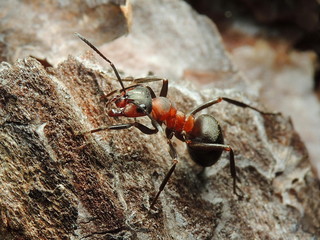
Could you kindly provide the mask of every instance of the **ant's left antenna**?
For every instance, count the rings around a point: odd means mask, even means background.
[[[81,35],[79,33],[75,33],[78,37],[90,47],[99,55],[110,64],[110,65],[114,71],[115,74],[121,86],[123,91],[125,92],[125,88],[122,81],[120,76],[116,68],[113,63],[100,52],[96,47],[85,38]]]

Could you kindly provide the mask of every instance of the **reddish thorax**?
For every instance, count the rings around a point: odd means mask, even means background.
[[[152,116],[156,121],[163,122],[167,127],[167,128],[176,132],[180,133],[183,131],[187,133],[188,133],[192,130],[194,123],[194,119],[193,115],[187,116],[182,112],[176,109],[172,104],[168,98],[162,97],[152,98]]]

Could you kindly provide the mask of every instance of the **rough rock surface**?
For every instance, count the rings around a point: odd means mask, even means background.
[[[101,132],[84,136],[76,134],[82,131],[119,122],[106,116],[105,102],[101,100],[101,81],[107,82],[106,92],[118,87],[117,83],[105,73],[89,67],[84,63],[71,58],[54,69],[45,70],[41,64],[30,57],[13,65],[2,64],[1,75],[1,198],[1,238],[12,239],[19,237],[23,239],[52,238],[69,239],[167,239],[170,235],[173,239],[244,238],[301,239],[319,235],[319,186],[311,176],[306,150],[288,119],[281,116],[262,116],[258,113],[224,104],[208,110],[221,121],[227,143],[234,148],[244,199],[239,201],[232,193],[227,155],[223,155],[218,165],[206,169],[202,174],[189,157],[183,144],[176,142],[181,162],[157,204],[158,210],[148,212],[150,202],[170,165],[165,138],[159,134],[154,136],[146,136],[135,130]],[[178,108],[186,111],[199,102],[181,91],[186,86],[176,85],[171,88],[170,93]],[[229,96],[257,105],[244,95],[232,90],[209,90],[201,96],[203,102],[215,95]]]

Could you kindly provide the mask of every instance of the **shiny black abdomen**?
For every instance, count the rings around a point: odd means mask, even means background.
[[[224,144],[223,136],[222,133],[221,128],[219,124],[215,118],[210,115],[204,114],[196,118],[194,126],[192,132],[188,136],[188,140],[190,140],[194,143],[207,143],[220,144]],[[219,159],[222,153],[222,150],[208,150],[198,145],[196,149],[188,145],[188,149],[189,153],[194,161],[198,164],[204,167],[210,166],[216,163]]]

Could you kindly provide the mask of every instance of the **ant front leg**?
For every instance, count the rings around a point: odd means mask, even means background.
[[[148,134],[156,134],[159,130],[162,131],[161,125],[155,121],[151,118],[153,120],[152,125],[156,128],[152,129],[142,124],[137,122],[131,123],[121,124],[109,126],[105,126],[98,128],[90,130],[90,131],[84,132],[81,134],[100,132],[98,131],[113,130],[117,130],[128,129],[132,127],[136,127],[138,129],[143,133]],[[178,162],[177,157],[177,153],[170,139],[168,138],[167,137],[167,142],[169,146],[169,153],[171,157],[173,160],[173,164],[159,187],[158,191],[150,206],[151,210],[153,208],[156,202],[171,176],[175,169]]]
[[[211,154],[212,156],[212,151],[216,151],[219,152],[223,151],[227,151],[229,152],[230,170],[231,175],[233,179],[233,193],[239,197],[243,197],[237,193],[236,188],[237,190],[236,181],[238,180],[236,172],[235,162],[234,157],[234,153],[232,149],[229,145],[213,143],[192,142],[192,140],[187,140],[186,142],[188,147],[194,151],[195,151],[203,153],[208,153],[208,158]],[[219,160],[217,159],[211,164],[215,164],[214,163]]]
[[[81,134],[94,133],[101,131],[112,130],[117,130],[128,129],[132,127],[136,127],[138,129],[143,133],[148,134],[155,134],[158,132],[158,128],[152,129],[142,124],[137,122],[133,122],[133,123],[120,124],[109,126],[105,126],[94,129],[87,131],[81,133]]]

